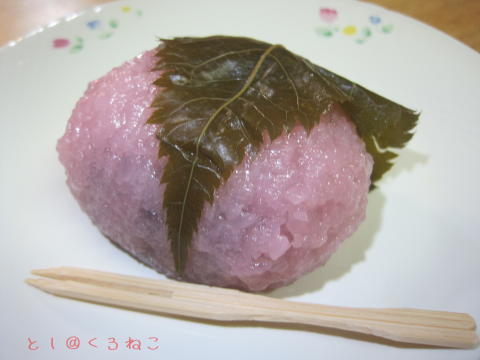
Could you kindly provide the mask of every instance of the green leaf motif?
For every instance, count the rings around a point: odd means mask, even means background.
[[[69,52],[73,54],[76,53],[77,53],[83,49],[84,45],[84,39],[80,37],[75,37],[74,42],[70,48]]]
[[[318,35],[325,37],[332,37],[334,33],[333,32],[331,28],[322,26],[317,26],[315,30]]]
[[[369,27],[364,27],[363,29],[362,27],[362,32],[361,32],[363,37],[366,38],[370,37],[372,34],[372,33]]]
[[[98,38],[104,40],[102,39],[107,39],[113,36],[113,32],[105,32],[101,34],[98,37]]]
[[[394,27],[392,24],[387,24],[389,25],[385,25],[381,27],[381,31],[384,33],[391,33],[393,31]]]
[[[163,40],[157,51],[158,60],[154,70],[161,70],[161,75],[154,84],[163,89],[151,104],[155,110],[148,123],[162,125],[159,134],[159,157],[169,157],[161,180],[166,186],[163,205],[166,212],[167,232],[177,272],[182,273],[185,268],[189,248],[205,204],[213,202],[215,190],[228,179],[235,167],[239,165],[247,154],[253,158],[261,148],[266,132],[272,141],[300,123],[308,132],[319,122],[320,116],[331,109],[334,104],[340,103],[350,116],[375,161],[372,180],[377,181],[388,168],[395,153],[383,150],[390,147],[402,147],[411,137],[417,118],[414,112],[381,97],[290,52],[280,45],[273,45],[247,38],[214,36],[205,38],[181,38]]]

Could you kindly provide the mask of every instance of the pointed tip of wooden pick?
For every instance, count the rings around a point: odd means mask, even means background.
[[[31,270],[31,274],[39,276],[55,278],[57,278],[69,272],[72,268],[63,266],[59,266],[59,267],[46,268],[40,269],[35,269]]]
[[[51,271],[51,269],[34,269],[29,272],[33,275],[41,276],[44,276],[50,273]]]
[[[41,279],[31,278],[27,278],[23,281],[29,285],[34,286],[32,287],[40,288],[40,284],[38,283],[42,280]]]

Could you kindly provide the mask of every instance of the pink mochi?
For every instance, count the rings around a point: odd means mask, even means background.
[[[246,158],[216,192],[213,205],[206,205],[190,248],[186,269],[181,279],[211,285],[236,288],[255,292],[269,290],[288,284],[326,262],[341,243],[355,231],[364,218],[373,162],[355,128],[341,108],[337,106],[321,117],[319,124],[308,135],[300,125],[272,142],[268,140],[255,158]],[[161,90],[151,84],[159,75],[151,70],[156,60],[152,50],[114,69],[102,78],[92,82],[75,107],[64,134],[57,146],[61,163],[65,166],[68,186],[82,208],[104,235],[143,263],[172,278],[180,278],[175,271],[169,243],[166,237],[165,213],[161,204],[165,187],[160,181],[167,158],[158,158],[157,125],[145,125],[152,112],[149,104]]]

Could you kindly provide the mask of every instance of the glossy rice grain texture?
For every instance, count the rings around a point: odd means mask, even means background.
[[[206,205],[190,250],[183,279],[213,285],[231,287],[252,291],[268,290],[290,283],[302,275],[325,263],[341,242],[352,234],[364,218],[372,166],[372,161],[354,127],[338,106],[324,116],[308,136],[300,126],[272,142],[267,141],[260,153],[253,159],[247,158],[217,191],[213,205]],[[155,136],[157,126],[145,124],[152,112],[149,106],[159,89],[152,85],[158,74],[151,71],[155,61],[154,53],[149,51],[115,69],[105,76],[89,84],[87,91],[78,102],[68,123],[65,135],[57,142],[60,160],[66,169],[68,186],[80,205],[103,234],[136,258],[170,277],[177,277],[167,239],[162,201],[165,186],[160,181],[166,160],[157,158],[158,142]]]

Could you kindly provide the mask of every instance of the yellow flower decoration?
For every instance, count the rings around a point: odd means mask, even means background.
[[[131,7],[129,6],[125,6],[120,9],[124,12],[129,12],[131,11]]]
[[[351,25],[344,27],[342,31],[345,35],[353,35],[357,33],[357,28],[355,26]]]

